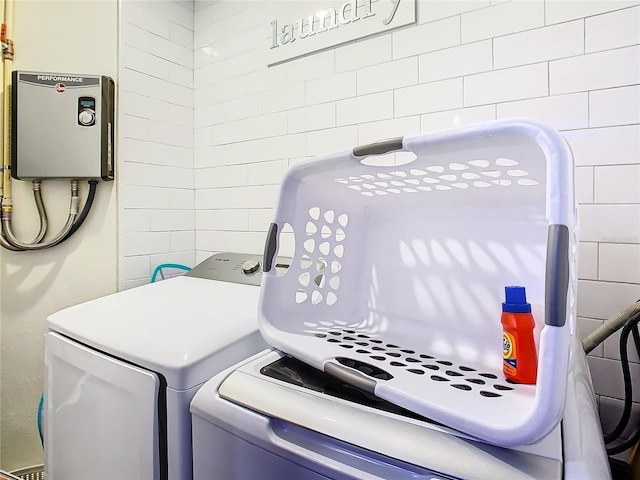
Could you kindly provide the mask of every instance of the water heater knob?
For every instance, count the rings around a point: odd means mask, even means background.
[[[80,111],[78,118],[80,124],[86,126],[93,125],[95,121],[95,113],[89,109],[85,109]]]
[[[258,260],[246,260],[242,265],[241,269],[243,274],[250,275],[256,273],[260,268],[261,264]]]

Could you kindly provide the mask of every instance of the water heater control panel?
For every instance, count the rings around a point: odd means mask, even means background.
[[[95,98],[91,97],[80,97],[78,100],[78,121],[79,125],[84,126],[91,126],[95,124],[96,111],[95,102]]]
[[[95,179],[112,180],[114,173],[114,112],[115,88],[113,80],[106,76],[15,71],[12,78],[11,173],[15,179]]]

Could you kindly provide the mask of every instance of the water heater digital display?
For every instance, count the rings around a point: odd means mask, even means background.
[[[114,103],[115,89],[113,80],[106,76],[97,76],[14,71],[12,79],[11,170],[12,177],[20,180],[35,179],[95,179],[112,180],[114,173]]]

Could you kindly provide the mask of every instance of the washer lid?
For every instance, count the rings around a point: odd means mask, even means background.
[[[62,310],[48,317],[48,328],[106,353],[157,372],[165,377],[168,386],[177,389],[188,389],[203,382],[224,368],[266,347],[257,329],[256,313],[260,287],[181,276],[113,294]]]

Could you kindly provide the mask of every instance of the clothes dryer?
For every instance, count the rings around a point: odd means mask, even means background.
[[[65,309],[50,316],[45,341],[45,394],[44,425],[45,471],[49,479],[91,478],[96,479],[190,479],[192,474],[191,429],[189,403],[202,384],[220,371],[267,347],[258,332],[256,316],[261,272],[260,256],[227,253],[212,256],[185,275],[127,290]]]

